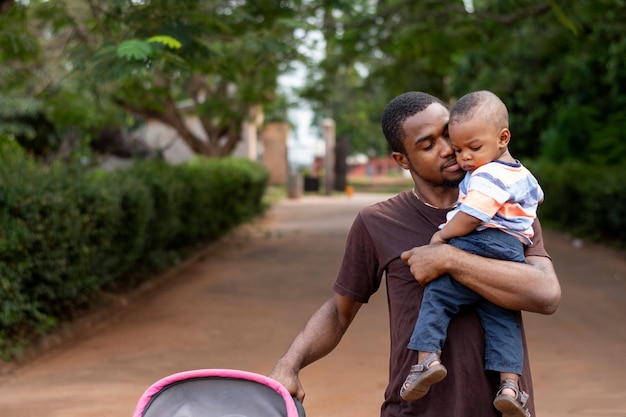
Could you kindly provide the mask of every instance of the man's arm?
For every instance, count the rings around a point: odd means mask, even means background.
[[[486,299],[502,307],[514,310],[522,310],[544,314],[553,314],[559,306],[561,295],[561,289],[551,261],[548,257],[532,256],[527,257],[527,264],[486,258],[466,252],[447,244],[437,244],[414,248],[403,253],[401,257],[409,266],[413,275],[423,285],[446,273],[452,275],[457,281],[476,292]]]
[[[324,303],[312,316],[304,327],[296,337],[287,351],[276,363],[269,376],[282,384],[293,395],[300,401],[303,401],[305,394],[298,377],[299,371],[308,365],[325,356],[333,350],[338,344],[356,315],[362,304],[349,299],[338,294],[334,294],[331,298]]]

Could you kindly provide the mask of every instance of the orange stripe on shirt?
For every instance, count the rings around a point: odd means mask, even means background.
[[[487,195],[479,191],[475,190],[470,190],[467,195],[460,198],[461,202],[485,214],[489,217],[493,217],[498,211],[501,207],[499,203],[495,200]]]

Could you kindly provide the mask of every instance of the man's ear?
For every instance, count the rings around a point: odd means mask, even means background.
[[[407,158],[403,153],[397,152],[392,152],[391,156],[402,169],[409,170],[409,166]]]
[[[504,147],[508,146],[509,143],[511,138],[511,133],[509,129],[508,128],[504,128],[500,131],[499,136],[498,143],[500,147]]]

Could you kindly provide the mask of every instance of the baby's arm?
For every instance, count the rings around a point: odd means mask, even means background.
[[[481,220],[466,213],[459,211],[453,216],[451,220],[446,223],[444,227],[435,233],[431,239],[431,243],[444,243],[452,238],[466,235],[477,228],[481,224]]]

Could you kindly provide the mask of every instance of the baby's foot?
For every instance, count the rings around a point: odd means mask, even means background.
[[[529,397],[527,393],[520,390],[517,384],[510,380],[504,380],[501,384],[499,389],[493,402],[495,408],[502,413],[502,417],[530,417],[530,412],[527,410],[526,405]]]
[[[406,401],[416,400],[423,397],[429,390],[430,386],[443,380],[447,374],[447,369],[440,363],[439,352],[430,354],[426,360],[416,365],[412,366],[410,372],[402,386],[400,393],[401,397]]]

